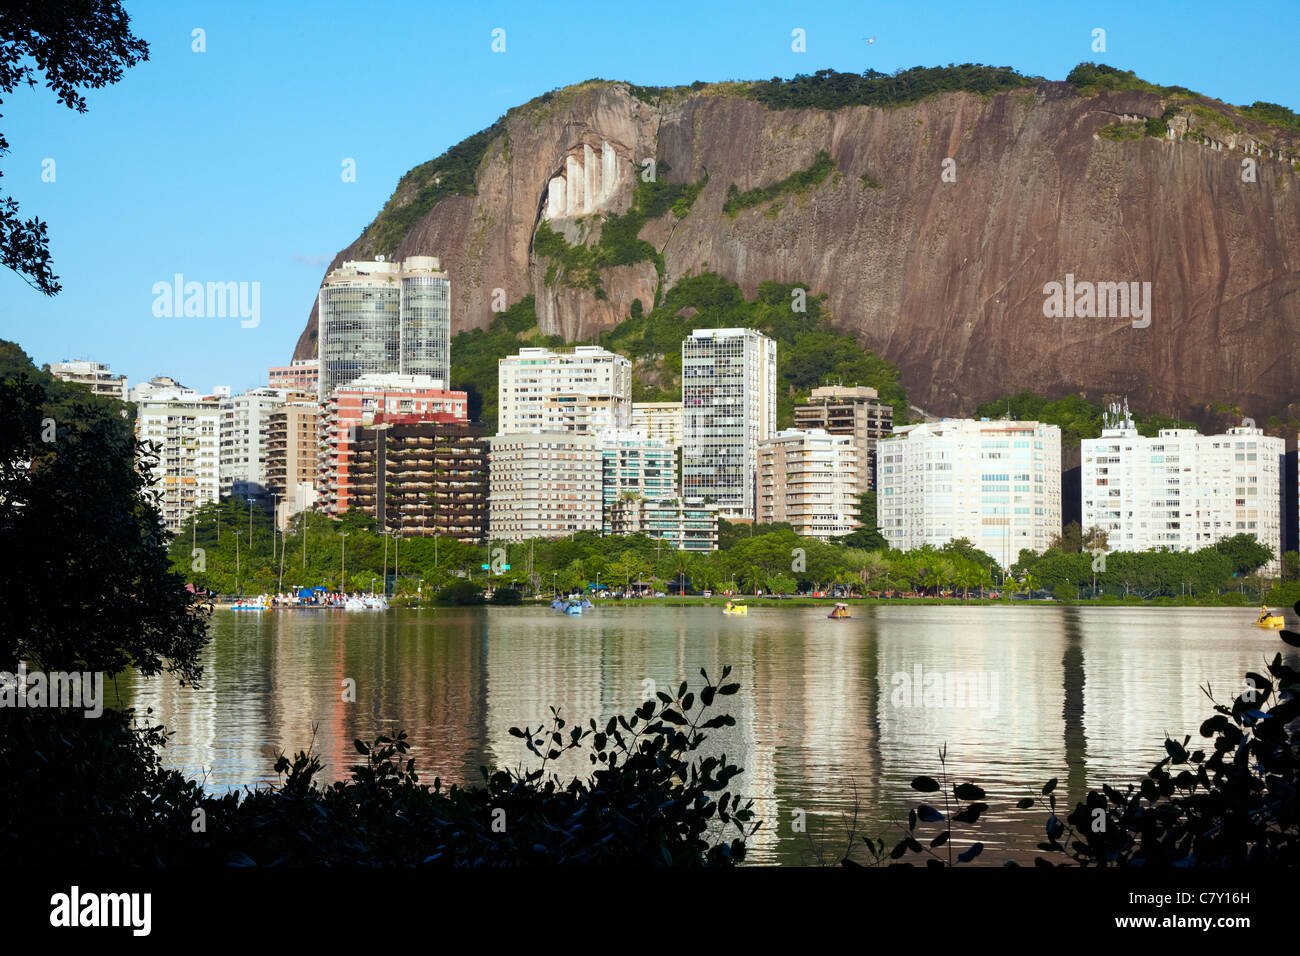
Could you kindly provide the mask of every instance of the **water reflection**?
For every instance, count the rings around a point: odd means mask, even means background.
[[[181,690],[169,678],[118,680],[124,701],[154,711],[175,734],[168,762],[220,789],[271,781],[274,755],[314,746],[332,777],[343,777],[356,758],[351,740],[407,729],[422,778],[474,783],[482,766],[516,766],[529,756],[508,728],[544,722],[555,705],[570,723],[628,712],[656,690],[674,690],[683,679],[698,687],[702,667],[716,680],[727,663],[742,690],[724,701],[738,724],[715,733],[708,746],[745,768],[738,784],[766,823],[753,844],[754,860],[789,863],[811,862],[810,839],[843,840],[842,818],[858,807],[860,833],[885,836],[917,798],[908,785],[917,774],[940,775],[939,749],[945,747],[949,778],[976,781],[988,791],[992,809],[978,832],[993,858],[1031,854],[1045,816],[1041,810],[1015,811],[1010,805],[1056,775],[1066,807],[1103,782],[1124,784],[1162,758],[1164,734],[1194,733],[1211,706],[1198,687],[1211,683],[1221,700],[1236,692],[1246,669],[1259,670],[1282,646],[1274,634],[1249,627],[1247,609],[885,607],[858,608],[850,621],[828,621],[822,609],[755,609],[745,618],[699,608],[600,608],[576,619],[543,609],[442,609],[375,614],[328,611],[217,614],[202,688]],[[586,758],[574,753],[554,766],[563,776],[591,771]],[[795,833],[795,820],[806,820],[807,833]]]

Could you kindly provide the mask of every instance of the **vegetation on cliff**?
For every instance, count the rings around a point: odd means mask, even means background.
[[[778,425],[788,427],[792,422],[792,407],[814,387],[825,384],[870,385],[895,409],[895,422],[905,423],[909,405],[898,368],[831,326],[821,296],[812,295],[802,283],[762,283],[754,300],[746,300],[738,285],[711,273],[685,277],[648,313],[636,299],[626,320],[601,335],[601,345],[632,358],[636,366],[633,387],[634,401],[680,401],[681,344],[694,328],[750,327],[772,336],[778,343]],[[496,427],[498,360],[526,345],[563,346],[559,336],[526,335],[538,327],[534,298],[530,295],[494,318],[488,328],[463,331],[452,338],[452,385],[468,392],[471,418],[482,422],[491,433]],[[805,312],[794,311],[797,290],[804,290]]]
[[[909,407],[898,367],[859,345],[855,338],[833,329],[822,296],[813,294],[804,283],[761,282],[755,299],[746,300],[738,285],[709,272],[684,278],[666,294],[662,303],[649,312],[629,318],[601,336],[601,345],[632,358],[639,368],[633,388],[635,401],[680,401],[681,343],[693,329],[743,327],[759,330],[777,341],[778,374],[778,426],[787,428],[793,421],[792,408],[814,387],[825,384],[868,385],[877,388],[882,400],[894,406],[895,422],[905,423]],[[801,300],[805,311],[794,310]]]
[[[661,279],[666,269],[662,255],[652,244],[638,237],[646,223],[670,213],[677,219],[684,218],[708,181],[707,175],[695,183],[671,182],[663,177],[672,169],[666,162],[659,162],[653,180],[638,182],[630,209],[622,215],[611,213],[603,219],[598,240],[593,244],[571,244],[544,221],[539,224],[533,239],[533,254],[550,261],[544,279],[546,286],[553,286],[557,281],[568,287],[586,289],[603,301],[607,297],[601,281],[601,270],[648,261],[655,263],[657,273]]]
[[[1107,65],[1084,61],[1072,69],[1066,78],[1066,82],[1083,93],[1094,93],[1104,91],[1137,91],[1148,92],[1163,97],[1176,96],[1195,97],[1200,95],[1182,86],[1163,86],[1145,81],[1132,72]]]
[[[967,92],[985,96],[1044,83],[1041,77],[1023,75],[1012,67],[968,64],[911,68],[888,74],[870,69],[861,74],[824,69],[816,72],[737,85],[737,89],[771,109],[838,109],[852,106],[901,107],[944,93]],[[476,172],[492,142],[506,133],[506,120],[517,111],[542,108],[563,95],[565,91],[549,91],[510,112],[485,129],[460,142],[435,159],[415,167],[402,177],[390,200],[362,234],[361,249],[368,254],[392,254],[411,229],[443,198],[474,194]],[[1128,70],[1086,61],[1072,68],[1065,81],[1085,96],[1107,91],[1140,91],[1178,102],[1177,109],[1194,112],[1206,122],[1232,129],[1234,115],[1292,132],[1300,132],[1300,115],[1279,104],[1257,101],[1246,107],[1220,104],[1182,86],[1150,83]],[[697,82],[688,86],[668,87],[625,85],[631,95],[651,106],[668,92],[686,94],[721,85]],[[620,264],[655,259],[653,254],[636,253],[623,236],[618,240]],[[1163,136],[1168,131],[1165,122],[1177,110],[1169,109],[1163,117],[1149,120],[1146,135]],[[579,268],[575,277],[577,284],[596,291],[600,281]],[[734,206],[729,192],[728,213],[771,197],[759,197]],[[1115,138],[1141,138],[1117,129],[1108,134]],[[1222,106],[1222,113],[1195,100]],[[642,222],[657,218],[651,213]],[[583,86],[606,81],[587,81]]]
[[[534,296],[529,295],[494,316],[487,329],[475,328],[457,333],[451,340],[451,382],[453,387],[467,391],[469,419],[484,424],[489,435],[495,433],[497,416],[498,359],[517,353],[524,345],[562,347],[565,341],[559,336],[536,336],[526,339],[520,338],[531,330],[535,332],[538,324]]]
[[[475,191],[477,170],[489,146],[505,130],[503,117],[487,128],[454,145],[439,157],[411,169],[400,180],[392,196],[362,235],[361,248],[368,254],[392,255],[400,243],[416,224],[442,199],[458,195],[472,195]]]
[[[795,172],[775,183],[741,192],[735,183],[730,184],[723,208],[724,213],[733,218],[743,209],[753,207],[787,194],[797,194],[823,182],[836,167],[836,163],[827,150],[819,150],[809,167]]]
[[[1300,115],[1281,105],[1257,100],[1249,106],[1235,106],[1221,103],[1181,86],[1164,86],[1145,81],[1133,72],[1098,63],[1086,62],[1078,65],[1067,76],[1066,81],[1082,93],[1091,94],[1103,91],[1138,91],[1150,93],[1173,103],[1161,117],[1148,120],[1147,135],[1158,136],[1167,134],[1167,121],[1179,111],[1187,112],[1207,125],[1233,131],[1239,129],[1235,119],[1242,117],[1292,132],[1300,132]],[[1206,103],[1212,103],[1224,111],[1211,107]],[[1115,136],[1111,138],[1141,138]]]
[[[951,92],[968,92],[984,95],[1035,85],[1041,78],[1024,76],[1011,67],[998,67],[967,63],[942,67],[916,67],[887,74],[871,69],[861,74],[844,73],[824,68],[811,75],[800,74],[788,80],[777,77],[751,84],[747,94],[771,109],[814,108],[832,110],[850,106],[898,107],[912,104],[931,96]]]

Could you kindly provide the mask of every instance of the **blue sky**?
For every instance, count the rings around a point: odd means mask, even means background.
[[[49,300],[8,270],[0,270],[0,337],[18,341],[38,364],[69,358],[95,358],[136,380],[167,373],[200,390],[224,383],[238,390],[265,382],[267,365],[288,363],[328,260],[357,236],[384,203],[401,175],[541,92],[597,76],[649,85],[786,76],[828,68],[853,72],[979,61],[1061,80],[1078,61],[1095,60],[1130,69],[1152,82],[1179,84],[1235,104],[1270,100],[1300,111],[1300,81],[1295,70],[1297,19],[1284,3],[917,3],[881,6],[861,3],[374,3],[147,2],[127,2],[134,32],[150,43],[150,58],[113,87],[90,92],[84,116],[62,107],[43,89],[17,91],[0,108],[12,153],[0,159],[0,190],[48,222],[61,295]],[[260,283],[260,324],[245,329],[238,318],[156,318],[152,288],[178,273],[188,281]],[[806,31],[807,53],[791,51],[791,30]],[[1106,30],[1106,53],[1091,51],[1093,29]],[[491,32],[506,30],[506,52],[492,53]],[[205,30],[206,52],[192,52],[192,30]],[[356,161],[356,182],[342,182],[342,162]],[[55,182],[42,182],[44,160],[54,159]]]

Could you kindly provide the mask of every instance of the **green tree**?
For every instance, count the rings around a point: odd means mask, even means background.
[[[1248,533],[1240,533],[1221,540],[1214,545],[1215,550],[1226,556],[1231,563],[1234,574],[1242,577],[1259,569],[1275,557],[1271,548],[1259,542],[1255,536]]]
[[[170,672],[183,684],[196,684],[202,672],[199,657],[207,639],[207,618],[185,587],[185,579],[172,571],[154,487],[144,473],[153,451],[135,440],[129,408],[38,371],[18,346],[0,341],[0,577],[13,599],[0,602],[0,670],[11,671],[20,659],[49,671],[101,671],[111,675],[132,666],[145,675]]]

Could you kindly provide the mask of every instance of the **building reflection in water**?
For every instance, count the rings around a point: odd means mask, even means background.
[[[1198,688],[1211,683],[1219,700],[1236,694],[1246,669],[1259,670],[1282,646],[1275,635],[1249,627],[1239,609],[882,606],[857,608],[851,621],[827,621],[824,609],[755,609],[746,617],[726,617],[716,608],[602,607],[576,618],[541,609],[429,609],[381,614],[336,611],[217,613],[200,689],[180,689],[171,678],[117,678],[124,701],[161,719],[175,735],[165,759],[216,789],[274,781],[274,756],[314,746],[332,780],[358,760],[351,741],[407,730],[422,779],[474,784],[482,767],[537,765],[508,728],[543,723],[554,705],[570,725],[630,712],[655,690],[673,693],[684,679],[698,692],[702,667],[717,681],[728,663],[740,693],[719,700],[738,723],[712,732],[704,753],[722,754],[745,769],[733,786],[754,802],[764,825],[750,847],[758,862],[811,863],[813,843],[823,838],[830,854],[842,849],[844,818],[858,810],[858,834],[897,839],[894,822],[922,797],[908,786],[915,775],[940,775],[939,748],[946,747],[949,780],[977,782],[988,791],[991,808],[978,833],[991,850],[1034,846],[1045,814],[1011,807],[1055,775],[1063,811],[1100,784],[1127,785],[1162,757],[1164,734],[1195,733],[1211,706]],[[981,681],[979,699],[934,697],[950,677]],[[548,768],[565,778],[593,770],[585,753],[573,753]],[[347,681],[355,681],[355,702],[344,700]]]

